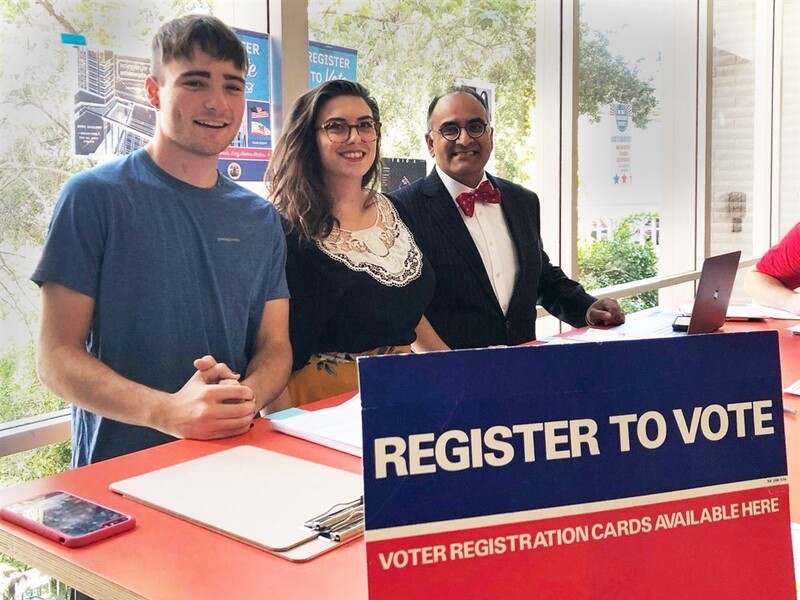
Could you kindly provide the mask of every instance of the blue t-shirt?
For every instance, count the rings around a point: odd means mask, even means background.
[[[193,359],[210,354],[236,372],[243,373],[252,354],[266,301],[289,296],[285,278],[285,238],[274,206],[220,174],[215,188],[197,188],[174,178],[158,167],[143,149],[123,159],[75,175],[66,183],[56,207],[39,264],[31,278],[37,283],[54,282],[93,298],[96,304],[86,350],[125,378],[168,393],[177,392],[194,373]],[[73,466],[80,466],[167,442],[174,438],[153,429],[120,423],[73,406],[72,430]]]

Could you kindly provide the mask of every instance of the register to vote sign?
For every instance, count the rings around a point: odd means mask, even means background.
[[[496,349],[359,359],[363,415],[366,536],[370,599],[419,598],[439,600],[473,598],[632,599],[795,598],[777,333],[755,332],[650,340]]]

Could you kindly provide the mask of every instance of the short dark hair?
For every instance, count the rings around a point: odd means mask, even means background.
[[[152,43],[151,74],[157,77],[163,65],[169,61],[180,58],[190,60],[197,48],[215,59],[233,62],[236,68],[244,72],[248,70],[248,56],[241,41],[230,27],[218,18],[213,16],[192,14],[174,19],[162,25],[154,37]]]
[[[360,97],[366,102],[376,123],[380,122],[379,106],[366,87],[358,83],[346,80],[331,80],[299,97],[293,106],[282,134],[276,145],[265,177],[270,199],[283,217],[305,242],[326,238],[337,223],[331,212],[331,197],[324,183],[317,138],[317,119],[322,108],[329,100],[342,96]],[[376,154],[374,162],[362,179],[362,187],[369,189],[367,205],[374,201],[380,173],[380,134],[376,141]]]
[[[468,86],[461,85],[451,87],[445,92],[435,97],[429,105],[427,115],[427,123],[429,131],[431,127],[431,116],[436,106],[441,99],[448,96],[459,93],[467,94],[473,97],[479,102],[486,112],[487,116],[487,120],[489,123],[491,118],[485,98],[476,92],[474,88]]]

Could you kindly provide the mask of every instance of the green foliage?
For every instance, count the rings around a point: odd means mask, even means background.
[[[496,84],[495,121],[499,125],[495,133],[498,173],[512,179],[522,179],[533,157],[520,145],[519,132],[531,129],[531,108],[535,103],[533,73],[535,69],[535,5],[529,2],[506,0],[488,3],[465,0],[449,0],[444,2],[384,0],[364,4],[345,14],[338,14],[342,2],[330,2],[318,16],[309,15],[310,39],[355,48],[359,51],[359,80],[371,90],[381,106],[384,129],[383,151],[386,156],[427,156],[424,140],[428,104],[433,97],[455,83],[456,78],[482,79]]]
[[[56,473],[65,471],[69,468],[71,452],[69,440],[60,443],[10,455],[0,458],[0,488],[7,487],[25,481],[35,480]]]
[[[579,113],[589,116],[590,120],[596,123],[600,121],[601,111],[612,101],[632,104],[632,120],[637,127],[645,129],[651,118],[651,114],[657,103],[654,87],[650,81],[645,81],[640,78],[637,66],[631,65],[621,56],[612,56],[608,48],[609,40],[606,34],[590,30],[587,24],[583,22],[580,25],[580,79],[582,83],[579,96]]]
[[[528,139],[532,132],[532,111],[535,105],[536,29],[536,3],[528,0],[439,0],[374,0],[357,6],[337,0],[310,2],[309,29],[312,40],[358,49],[358,79],[372,91],[381,106],[384,124],[383,152],[385,156],[406,157],[428,156],[424,141],[428,102],[455,83],[456,78],[481,79],[496,85],[495,112],[495,157],[497,175],[525,184],[529,180],[533,165],[533,146]],[[599,117],[602,107],[613,101],[634,102],[634,119],[637,125],[645,126],[656,103],[652,86],[640,80],[636,68],[620,58],[610,57],[607,38],[593,36],[586,26],[581,26],[581,68],[590,85],[581,85],[579,103],[581,113]]]
[[[652,240],[645,239],[638,243],[633,240],[634,232],[648,222],[654,222],[659,216],[654,213],[637,213],[624,218],[610,239],[582,242],[578,247],[579,277],[586,289],[597,289],[657,276],[657,257]],[[656,306],[658,302],[658,291],[650,291],[631,297],[622,299],[620,303],[626,312],[630,313]]]
[[[67,408],[67,403],[50,392],[39,382],[35,372],[35,354],[32,342],[22,349],[10,348],[0,355],[0,422],[6,422]],[[70,458],[69,442],[65,442],[15,454],[0,458],[0,488],[20,482],[38,478],[64,470],[68,467]]]
[[[0,81],[3,87],[3,97],[0,106],[0,129],[3,133],[0,157],[0,249],[16,248],[27,243],[41,244],[50,212],[60,189],[69,176],[92,165],[91,161],[72,157],[69,143],[72,113],[69,94],[75,84],[70,78],[71,47],[61,43],[60,34],[64,32],[85,34],[89,46],[96,48],[137,42],[146,49],[155,30],[162,22],[174,16],[199,9],[208,10],[208,3],[201,0],[185,0],[129,2],[125,1],[95,2],[88,0],[54,1],[0,0],[0,16],[3,20],[3,41],[0,45]]]
[[[35,370],[35,353],[33,344],[31,341],[27,346],[20,349],[12,348],[5,350],[0,356],[0,422],[7,422],[34,415],[60,410],[66,407],[67,403],[50,392],[39,382]]]

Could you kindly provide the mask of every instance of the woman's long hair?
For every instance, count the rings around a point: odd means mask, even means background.
[[[364,86],[347,80],[331,80],[301,96],[294,104],[282,134],[276,146],[265,177],[265,181],[270,199],[283,217],[305,242],[326,238],[339,223],[331,213],[332,200],[325,186],[322,165],[318,147],[316,122],[320,110],[327,101],[340,96],[354,96],[363,98],[369,107],[376,123],[380,122],[378,105]],[[362,187],[369,189],[366,206],[374,202],[379,175],[380,161],[380,135],[377,136],[375,161],[362,179]]]

